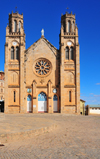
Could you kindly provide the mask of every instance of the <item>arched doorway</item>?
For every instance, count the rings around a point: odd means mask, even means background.
[[[58,112],[58,100],[57,95],[54,95],[53,100],[53,112]]]
[[[38,96],[38,112],[42,113],[43,112],[47,112],[47,97],[45,93],[43,92],[41,92]]]
[[[28,95],[27,98],[27,110],[28,114],[30,112],[32,112],[32,108],[31,103],[32,100],[31,95]]]

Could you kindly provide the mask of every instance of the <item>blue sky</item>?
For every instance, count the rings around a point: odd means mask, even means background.
[[[69,12],[71,11],[76,14],[76,22],[79,29],[79,33],[80,55],[80,91],[81,99],[85,100],[87,105],[88,104],[100,104],[100,48],[100,0],[70,0],[72,1],[64,0],[15,0],[17,1],[11,0],[3,0],[0,4],[0,23],[1,21],[0,30],[0,58],[1,56],[0,65],[0,70],[4,70],[4,49],[5,39],[6,29],[5,31],[8,21],[8,14],[12,12],[11,11],[15,12],[15,8],[17,5],[18,11],[21,15],[22,12],[24,16],[24,26],[26,37],[26,48],[27,48],[37,40],[41,37],[41,31],[43,27],[44,29],[45,33],[45,38],[49,40],[55,47],[59,49],[59,35],[60,31],[61,13],[65,14],[67,6],[68,8],[69,6]]]

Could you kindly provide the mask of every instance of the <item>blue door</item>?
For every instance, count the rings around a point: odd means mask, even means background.
[[[27,112],[32,112],[32,107],[31,102],[32,104],[31,100],[32,101],[31,95],[28,95],[27,98]]]
[[[47,97],[45,93],[43,92],[41,92],[38,96],[38,112],[47,112]]]
[[[53,100],[53,110],[54,112],[58,112],[58,100],[57,95],[54,95]]]

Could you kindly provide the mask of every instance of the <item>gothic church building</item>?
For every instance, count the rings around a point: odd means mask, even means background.
[[[60,45],[59,50],[55,47],[45,38],[42,29],[42,34],[39,40],[34,43],[27,49],[25,49],[25,35],[23,25],[23,14],[15,13],[12,12],[9,16],[9,25],[7,25],[6,30],[5,54],[5,113],[44,113],[42,112],[53,113],[57,112],[59,113],[76,114],[74,113],[80,114],[80,69],[79,50],[78,33],[78,29],[75,20],[75,15],[66,12],[66,14],[61,16],[61,28],[59,37],[59,41]]]

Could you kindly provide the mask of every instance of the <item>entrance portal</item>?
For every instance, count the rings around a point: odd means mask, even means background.
[[[47,112],[47,97],[45,93],[43,92],[41,92],[38,96],[38,112],[42,112],[40,113],[44,112]]]
[[[30,112],[32,112],[32,108],[31,103],[32,100],[31,95],[28,95],[27,100],[27,110],[28,114]]]
[[[53,110],[54,112],[58,112],[58,100],[57,95],[54,95],[53,100]]]

